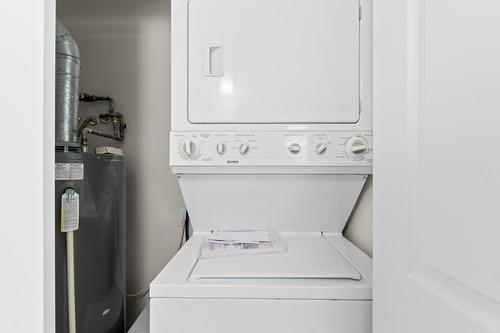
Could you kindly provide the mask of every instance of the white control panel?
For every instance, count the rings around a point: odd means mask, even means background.
[[[344,166],[371,166],[373,153],[372,132],[308,132],[302,133],[292,132],[288,133],[280,132],[239,133],[225,132],[206,133],[202,132],[171,132],[171,165],[176,166],[223,166],[234,165],[257,166]]]

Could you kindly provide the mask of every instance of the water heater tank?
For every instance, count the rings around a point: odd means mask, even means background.
[[[68,333],[68,310],[66,248],[66,236],[60,229],[61,209],[61,197],[67,188],[73,188],[79,196],[79,228],[74,233],[75,300],[76,306],[76,333],[125,333],[125,296],[126,284],[125,275],[126,271],[125,260],[125,200],[126,196],[125,179],[125,162],[122,156],[108,155],[99,155],[88,153],[56,152],[56,166],[55,199],[56,223],[55,227],[56,253],[56,333]]]

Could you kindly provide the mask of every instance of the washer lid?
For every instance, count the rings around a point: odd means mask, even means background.
[[[351,213],[366,180],[366,175],[348,174],[319,174],[315,175],[301,174],[256,174],[211,174],[210,166],[205,174],[184,174],[179,177],[179,182],[190,217],[191,224],[195,232],[209,232],[215,230],[275,230],[281,232],[332,232],[341,233]]]
[[[310,0],[306,2],[293,0],[189,0],[187,9],[189,18],[186,28],[188,35],[188,120],[192,123],[356,123],[359,119],[360,81],[360,37],[359,0]]]
[[[190,280],[207,279],[236,279],[240,278],[283,279],[344,279],[361,280],[361,274],[319,233],[292,235],[285,238],[288,249],[286,253],[241,256],[201,259],[197,262],[190,276]]]
[[[208,233],[200,233],[196,232],[152,282],[150,286],[150,298],[222,298],[233,299],[238,298],[285,299],[348,300],[372,300],[372,262],[370,258],[346,239],[339,233],[323,233],[323,237],[362,274],[362,280],[344,279],[278,279],[252,278],[248,279],[242,278],[223,278],[219,279],[203,278],[195,279],[191,278],[191,274],[197,263],[201,244]],[[287,240],[293,237],[295,233],[282,233],[281,236]],[[321,235],[318,231],[316,239],[321,240]],[[300,238],[305,238],[304,233],[300,233]]]

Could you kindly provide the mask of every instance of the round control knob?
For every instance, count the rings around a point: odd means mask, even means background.
[[[193,159],[195,159],[199,157],[200,153],[200,145],[198,141],[196,139],[192,138],[185,138],[181,143],[180,151],[182,156],[186,158]]]
[[[248,143],[242,143],[239,148],[239,151],[241,155],[246,155],[250,152],[250,148]]]
[[[327,144],[325,143],[318,143],[315,148],[315,152],[319,155],[320,155],[324,154],[327,150]]]
[[[346,143],[346,154],[351,158],[356,159],[360,159],[364,157],[368,152],[369,150],[369,146],[365,138],[358,136],[354,137],[350,137]]]
[[[301,150],[301,146],[297,143],[293,143],[288,146],[288,151],[293,154],[298,154]]]
[[[216,150],[219,155],[224,155],[227,151],[227,147],[225,143],[219,142],[216,146]]]

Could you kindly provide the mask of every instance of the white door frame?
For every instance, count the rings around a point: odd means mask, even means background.
[[[55,314],[54,276],[55,272],[54,251],[54,155],[55,37],[55,0],[17,0],[4,5],[0,11],[2,26],[0,33],[3,49],[0,59],[0,97],[2,101],[0,136],[2,151],[0,174],[0,250],[2,297],[0,304],[0,315],[2,331],[20,333],[55,332]]]
[[[55,332],[55,235],[54,231],[55,217],[55,183],[54,174],[55,152],[55,55],[56,11],[56,0],[44,0],[44,80],[43,85],[44,89],[43,93],[44,97],[43,114],[44,159],[43,163],[44,167],[44,200],[43,204],[44,210],[44,235],[43,239],[44,245],[44,324],[43,332],[48,333]]]

